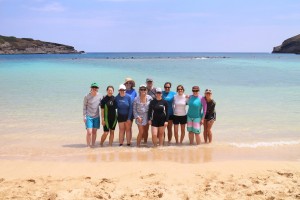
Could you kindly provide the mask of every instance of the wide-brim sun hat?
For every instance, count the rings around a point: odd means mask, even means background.
[[[99,88],[99,85],[95,82],[93,83],[92,83],[90,87],[93,88],[91,87],[95,87]]]
[[[135,82],[131,77],[130,79],[129,77],[125,79],[124,85],[128,82],[132,82],[132,87],[135,87]]]

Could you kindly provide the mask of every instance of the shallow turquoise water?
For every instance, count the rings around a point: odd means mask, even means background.
[[[300,56],[294,55],[254,53],[249,54],[237,53],[90,53],[81,55],[0,55],[0,108],[1,112],[0,125],[0,131],[1,145],[8,149],[12,144],[36,144],[36,141],[56,144],[62,142],[78,143],[83,142],[84,126],[82,122],[82,103],[84,95],[89,92],[89,86],[91,82],[99,82],[101,94],[105,93],[106,86],[112,85],[116,88],[122,83],[126,77],[131,77],[136,81],[136,85],[144,84],[146,77],[154,77],[155,86],[163,87],[164,82],[169,81],[173,84],[173,91],[178,84],[183,84],[189,94],[193,85],[200,85],[202,93],[206,87],[213,89],[213,96],[217,104],[217,120],[214,126],[214,139],[217,144],[226,144],[238,146],[243,145],[247,146],[264,144],[285,145],[290,145],[300,144]]]

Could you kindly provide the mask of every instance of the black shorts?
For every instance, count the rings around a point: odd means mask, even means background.
[[[152,120],[151,123],[152,121],[151,125],[155,127],[161,127],[165,125],[163,124],[167,121],[163,120]]]
[[[173,124],[175,125],[182,124],[186,124],[187,122],[187,115],[183,116],[178,116],[174,115]]]
[[[174,120],[174,115],[169,115],[169,120]]]
[[[205,116],[205,120],[209,121],[212,120],[216,121],[216,113],[212,113],[214,114],[208,115]]]
[[[128,115],[124,115],[118,114],[117,119],[117,120],[119,123],[122,122],[126,122],[128,119]]]
[[[108,132],[110,130],[115,130],[116,125],[117,123],[113,120],[109,120],[108,123],[108,127],[107,125],[107,121],[104,127],[103,125],[103,128],[104,132]]]

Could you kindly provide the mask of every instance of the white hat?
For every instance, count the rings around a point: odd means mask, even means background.
[[[126,88],[124,84],[120,84],[119,89],[120,90],[126,90]]]

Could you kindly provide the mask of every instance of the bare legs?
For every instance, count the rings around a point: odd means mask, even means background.
[[[89,147],[93,147],[95,144],[97,134],[97,130],[96,128],[90,129],[92,128],[88,128],[87,131],[86,140],[88,148]]]
[[[146,132],[146,126],[138,125],[138,128],[139,132],[137,138],[137,146],[140,147],[140,144],[145,132]],[[148,138],[148,133],[147,136]]]
[[[168,143],[170,143],[171,142],[173,133],[172,132],[173,120],[168,120],[167,131],[168,129]]]
[[[144,143],[146,143],[147,145],[148,136],[149,124],[146,124],[145,127],[145,131],[144,129],[143,135]]]
[[[157,127],[152,126],[152,138],[153,146],[156,147],[157,147],[157,140],[159,140],[159,145],[162,146],[163,146],[164,138],[164,134],[165,126]]]
[[[214,120],[210,120],[210,121],[205,120],[204,123],[204,140],[206,144],[208,139],[209,144],[210,143],[212,142],[212,133],[211,129],[214,123]]]
[[[174,134],[176,142],[176,144],[180,144],[179,143],[182,144],[185,134],[185,124],[180,124],[181,131],[180,142],[179,140],[178,135],[178,129],[179,125],[177,124],[178,125],[174,125]]]
[[[131,129],[132,121],[130,120],[125,121],[127,122],[119,122],[119,140],[120,146],[122,146],[124,141],[125,131],[126,133],[127,146],[128,145],[132,144],[131,143]]]
[[[110,130],[109,132],[104,132],[101,138],[101,140],[100,145],[103,146],[103,144],[106,139],[108,134],[110,133],[109,140],[109,146],[112,146],[113,141],[114,137],[114,130]]]
[[[194,143],[194,136],[196,139],[196,144],[199,145],[201,143],[200,134],[196,134],[192,132],[189,132],[189,135],[190,145],[193,145]]]

